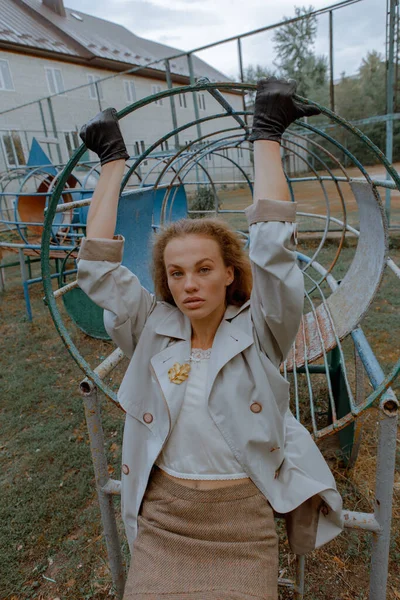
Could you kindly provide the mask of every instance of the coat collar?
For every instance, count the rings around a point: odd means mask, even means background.
[[[165,318],[156,326],[155,331],[157,334],[172,338],[179,339],[187,341],[191,341],[191,326],[189,318],[178,309],[175,307],[171,307],[171,310]],[[248,301],[240,307],[232,305],[228,305],[221,323],[225,321],[230,321],[234,318],[249,306],[250,301]]]
[[[182,363],[188,360],[190,353],[191,329],[190,319],[176,308],[170,312],[165,319],[158,324],[155,330],[157,334],[180,340],[166,348],[151,359],[153,367],[167,402],[173,423],[179,412],[186,387],[186,382],[178,386],[169,381],[168,374],[168,369],[176,362]],[[250,305],[247,301],[243,306],[239,307],[229,305],[217,330],[214,340],[209,365],[206,392],[208,398],[216,378],[221,369],[233,358],[254,343],[253,337],[237,326],[233,319]]]

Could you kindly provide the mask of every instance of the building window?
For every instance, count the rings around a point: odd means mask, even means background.
[[[243,152],[242,147],[239,146],[237,147],[238,159],[243,158]]]
[[[202,110],[206,110],[205,98],[205,94],[203,93],[199,93],[198,96],[198,100],[199,108]]]
[[[229,158],[229,153],[227,148],[222,148],[221,151],[222,155],[226,157],[227,158]]]
[[[178,96],[179,100],[179,104],[181,108],[187,108],[186,94],[179,94]]]
[[[0,60],[0,90],[14,91],[14,89],[9,64],[7,60]]]
[[[124,83],[126,98],[129,103],[134,103],[136,100],[136,94],[135,85],[134,81],[130,80],[125,80]]]
[[[71,132],[64,132],[64,135],[67,149],[69,157],[71,157],[74,152],[80,145],[78,134],[75,130]]]
[[[102,86],[100,82],[101,77],[94,75],[90,74],[88,75],[89,87],[89,95],[90,99],[94,99],[97,100],[99,95],[99,100],[103,100],[103,95]],[[97,95],[97,90],[98,90],[98,94]],[[97,82],[97,86],[96,85]]]
[[[48,87],[50,94],[64,94],[65,92],[64,84],[61,70],[57,68],[45,67],[46,76],[47,80]]]
[[[152,95],[159,93],[163,90],[162,89],[160,85],[151,85]],[[161,106],[163,103],[163,99],[159,99],[155,101],[154,104]]]
[[[8,167],[17,167],[26,164],[25,154],[21,139],[19,132],[15,131],[4,131],[0,133],[3,150],[6,158],[6,162]]]
[[[161,141],[160,147],[161,145],[161,151],[167,151],[169,150],[168,141],[166,140],[162,142]]]
[[[135,154],[138,158],[142,153],[144,153],[146,149],[145,144],[143,140],[139,140],[141,141],[135,141],[134,144]],[[141,164],[145,166],[146,166],[148,161],[147,160],[143,160]]]

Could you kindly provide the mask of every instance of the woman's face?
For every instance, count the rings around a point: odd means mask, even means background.
[[[182,237],[172,239],[167,245],[164,252],[164,259],[168,281],[168,285],[177,307],[192,320],[202,319],[208,317],[214,313],[224,310],[226,299],[226,288],[234,279],[234,270],[232,266],[226,267],[223,261],[219,245],[213,238],[196,234],[189,234]]]

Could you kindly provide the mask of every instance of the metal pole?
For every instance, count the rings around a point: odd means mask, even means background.
[[[47,99],[50,116],[53,130],[53,134],[56,139],[58,140],[58,134],[57,132],[55,119],[52,104],[51,97],[48,97]],[[57,147],[57,152],[60,165],[62,162],[62,157],[59,140],[56,145]]]
[[[20,268],[23,287],[23,290],[26,307],[27,315],[29,321],[32,321],[32,312],[29,293],[29,282],[28,284],[29,279],[25,260],[25,256],[21,247],[18,251],[19,255]]]
[[[329,13],[329,50],[330,72],[330,107],[333,112],[335,111],[334,90],[334,77],[333,54],[333,13],[331,10]]]
[[[195,79],[193,65],[192,56],[189,52],[187,55],[188,66],[190,77],[190,84],[195,86]],[[192,91],[195,118],[197,122],[200,118],[197,98],[197,93]],[[201,127],[199,123],[196,123],[198,138],[202,137]]]
[[[295,600],[303,600],[304,596],[304,586],[305,580],[304,582],[305,566],[305,555],[296,555],[296,580],[294,589],[295,591]]]
[[[375,498],[375,517],[381,528],[381,532],[373,534],[372,543],[371,573],[370,580],[370,600],[385,600],[387,587],[392,509],[394,478],[396,459],[396,444],[398,415],[396,409],[392,416],[385,414],[383,407],[385,396],[381,400],[381,409],[379,425],[379,436],[377,454]]]
[[[240,80],[243,84],[244,82],[244,77],[243,62],[242,49],[241,42],[241,38],[237,38],[238,46],[238,56],[239,60]],[[245,95],[244,93],[242,97],[243,111],[247,111],[246,106]],[[244,115],[244,119],[247,126],[248,124],[247,115]]]
[[[173,128],[175,131],[178,127],[176,110],[175,103],[175,97],[171,94],[170,99],[171,116],[172,118]],[[170,69],[170,64],[168,60],[165,60],[166,78],[168,89],[172,89],[173,88]],[[179,136],[177,132],[174,136],[175,140],[175,147],[177,151],[180,147]]]
[[[83,396],[86,420],[89,435],[91,452],[98,496],[107,550],[113,582],[117,592],[118,598],[122,599],[125,583],[125,577],[114,509],[112,496],[104,492],[102,488],[109,482],[110,478],[108,473],[106,456],[104,450],[104,437],[100,413],[100,409],[97,392],[97,387],[90,382],[89,386],[81,386],[81,392]],[[89,389],[89,392],[82,391]]]
[[[43,130],[46,137],[48,136],[48,132],[44,116],[44,113],[42,105],[41,100],[39,100],[38,103],[42,122]],[[53,160],[51,149],[51,146],[48,142],[47,147],[50,159]]]
[[[389,23],[388,50],[387,81],[386,90],[387,94],[386,103],[386,114],[388,115],[388,119],[386,122],[386,156],[390,163],[392,163],[393,157],[393,123],[394,101],[394,42],[395,20],[395,9],[397,0],[388,0],[389,4]],[[391,190],[387,188],[385,196],[385,207],[388,223],[390,225],[391,197]],[[386,178],[391,179],[389,174],[387,173]]]
[[[102,111],[102,107],[100,95],[99,90],[99,86],[97,81],[95,81],[96,94],[99,108],[100,113]]]

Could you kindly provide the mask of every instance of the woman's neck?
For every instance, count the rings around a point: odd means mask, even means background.
[[[217,330],[222,320],[227,306],[224,305],[203,319],[191,319],[192,331],[191,344],[192,342],[192,348],[197,348],[205,350],[212,347],[214,338]]]

